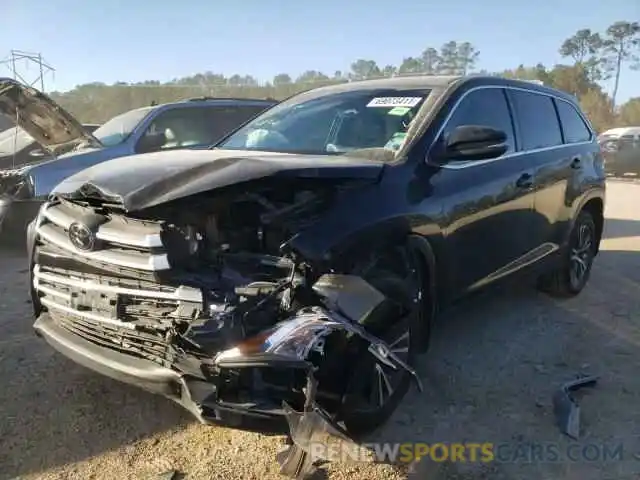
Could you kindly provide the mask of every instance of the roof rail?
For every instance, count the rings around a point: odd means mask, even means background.
[[[195,97],[184,100],[187,101],[200,101],[221,100],[244,101],[278,101],[271,97],[261,98],[239,97],[220,97],[204,96],[199,97]]]

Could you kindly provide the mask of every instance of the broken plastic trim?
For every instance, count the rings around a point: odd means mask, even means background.
[[[314,471],[316,462],[321,461],[340,461],[347,457],[356,458],[360,461],[367,460],[371,462],[375,462],[375,457],[371,451],[356,444],[342,427],[332,420],[330,415],[315,403],[315,397],[317,386],[317,381],[314,376],[313,369],[309,369],[307,380],[307,385],[304,391],[306,399],[303,412],[297,412],[284,402],[283,407],[289,427],[292,444],[284,451],[278,454],[277,458],[281,468],[280,473],[291,478],[302,479],[306,477]]]
[[[595,386],[599,377],[597,376],[584,376],[564,384],[553,396],[553,402],[554,412],[557,424],[561,431],[568,436],[574,439],[578,439],[580,434],[580,407],[576,400],[572,397],[571,393],[583,387],[590,386]]]

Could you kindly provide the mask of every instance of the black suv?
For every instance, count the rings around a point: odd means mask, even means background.
[[[110,161],[76,174],[59,185],[30,228],[32,290],[36,331],[53,347],[77,362],[101,373],[162,394],[183,405],[201,421],[237,425],[238,417],[287,418],[295,445],[322,431],[338,436],[365,431],[383,423],[402,399],[412,379],[421,384],[413,368],[417,353],[426,350],[433,315],[459,297],[503,279],[530,272],[539,276],[541,289],[564,298],[578,294],[586,284],[602,235],[605,186],[602,155],[594,132],[571,95],[526,82],[490,77],[438,77],[420,76],[358,82],[316,89],[294,96],[256,117],[210,150],[181,150]],[[294,450],[284,464],[295,460]]]

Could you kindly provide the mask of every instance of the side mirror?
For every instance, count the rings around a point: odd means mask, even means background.
[[[462,125],[454,129],[444,140],[443,150],[440,156],[442,160],[451,161],[465,161],[482,160],[496,158],[506,153],[508,149],[507,140],[507,134],[503,131],[486,126],[476,125]]]
[[[139,153],[143,153],[152,152],[160,149],[166,142],[166,136],[164,132],[158,132],[160,133],[146,134],[141,137],[139,141],[136,149]]]

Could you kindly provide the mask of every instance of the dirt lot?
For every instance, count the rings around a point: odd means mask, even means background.
[[[640,408],[640,214],[640,185],[621,182],[609,183],[606,237],[594,268],[591,282],[581,297],[560,303],[526,287],[472,299],[440,319],[431,350],[419,366],[426,390],[421,394],[413,389],[391,421],[373,439],[377,441],[468,442],[505,443],[497,462],[457,464],[422,462],[408,470],[386,465],[327,465],[318,478],[381,479],[409,478],[504,479],[632,479],[640,474]],[[175,467],[185,473],[187,479],[279,478],[274,454],[283,446],[283,438],[197,425],[173,403],[101,377],[64,359],[32,335],[24,258],[5,254],[0,257],[0,407],[4,418],[0,425],[0,478],[45,479],[143,479]],[[577,448],[555,428],[550,399],[556,387],[580,372],[602,374],[599,385],[580,396],[584,431]],[[522,447],[532,442],[556,452],[558,457],[527,457]],[[620,444],[622,459],[603,458]]]

